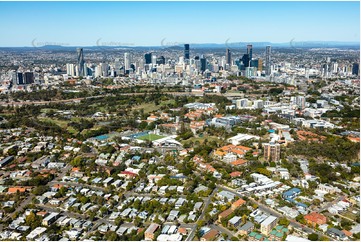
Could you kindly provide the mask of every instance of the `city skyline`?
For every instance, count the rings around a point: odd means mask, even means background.
[[[0,41],[0,46],[5,47],[39,46],[46,45],[81,46],[95,46],[99,45],[118,46],[167,46],[188,44],[251,42],[286,43],[304,41],[322,41],[359,42],[360,35],[359,30],[360,26],[359,21],[359,2],[210,2],[50,2],[0,2],[0,16],[5,21],[0,21],[0,30],[5,33]],[[73,24],[75,19],[82,24],[80,29]]]

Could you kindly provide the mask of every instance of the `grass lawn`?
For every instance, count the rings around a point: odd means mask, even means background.
[[[64,129],[67,129],[70,133],[75,134],[79,133],[78,132],[77,130],[72,127],[68,126],[68,122],[63,120],[54,119],[47,117],[39,117],[37,118],[41,121],[49,122],[54,124]]]
[[[356,220],[357,216],[357,214],[353,214],[351,211],[347,211],[343,213],[341,213],[341,215],[350,219],[354,221]]]
[[[44,108],[39,111],[42,113],[47,113],[51,111],[55,111],[54,112],[58,111],[58,109]]]
[[[187,140],[185,140],[181,141],[182,145],[192,142],[195,143],[196,141],[200,142],[200,144],[204,143],[205,138],[206,140],[207,138],[208,142],[215,141],[220,142],[220,138],[219,140],[218,137],[214,136],[207,136],[203,137],[193,137]]]
[[[154,111],[159,110],[159,106],[155,105],[153,101],[152,103],[146,103],[139,105],[136,106],[131,109],[136,110],[144,109],[144,113],[149,113]]]
[[[166,136],[162,136],[154,134],[147,134],[149,135],[145,135],[137,138],[137,139],[142,140],[147,140],[152,141],[160,139],[165,137]]]

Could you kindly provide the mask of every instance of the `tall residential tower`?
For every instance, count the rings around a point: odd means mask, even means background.
[[[266,75],[270,75],[271,73],[271,46],[266,46],[266,58],[265,62],[266,68],[265,72],[266,70]]]
[[[184,58],[185,60],[189,60],[190,59],[189,44],[185,44],[184,47]]]
[[[86,75],[85,71],[87,70],[84,70],[84,66],[85,62],[84,61],[83,48],[77,48],[77,59],[78,71],[78,75],[80,76],[84,76]]]

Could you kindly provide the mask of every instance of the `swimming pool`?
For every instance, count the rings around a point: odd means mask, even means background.
[[[109,138],[109,135],[103,134],[105,135],[100,135],[95,137],[95,139],[100,140],[98,141],[102,141],[105,140]]]

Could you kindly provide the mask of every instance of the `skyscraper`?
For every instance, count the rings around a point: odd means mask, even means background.
[[[266,70],[266,75],[270,75],[271,73],[271,46],[266,46],[266,58],[265,62],[266,68],[265,72]]]
[[[12,83],[12,85],[15,86],[17,85],[17,72],[16,71],[12,71],[10,72]]]
[[[249,57],[249,62],[253,61],[252,60],[252,45],[248,44],[250,45],[247,45],[247,53]],[[252,63],[249,63],[248,66],[252,66],[250,64]]]
[[[152,62],[152,53],[149,53],[145,54],[145,64],[151,64]]]
[[[156,63],[157,58],[156,55],[152,55],[152,61],[151,62],[154,66]]]
[[[203,55],[200,60],[201,64],[201,71],[204,72],[206,70],[207,66],[207,61],[205,57]]]
[[[25,78],[24,83],[26,84],[30,84],[34,83],[34,73],[32,72],[25,72],[24,77],[25,77],[24,80]]]
[[[250,62],[249,59],[249,55],[248,54],[244,54],[241,60],[242,60],[244,67],[249,67]]]
[[[77,48],[77,62],[78,66],[79,76],[83,76],[85,75],[84,70],[84,63],[83,48]]]
[[[231,65],[231,54],[230,49],[227,48],[226,51],[226,63],[229,65]]]
[[[67,74],[70,76],[75,76],[75,68],[74,64],[72,64],[68,63],[67,65],[66,63]]]
[[[261,71],[262,73],[263,65],[263,60],[262,59],[258,59],[258,71]]]
[[[24,83],[23,73],[22,72],[18,72],[17,75],[17,84],[19,85],[23,85]]]
[[[184,47],[184,58],[185,60],[189,60],[190,59],[189,50],[189,44],[185,44]]]
[[[259,66],[258,62],[259,64],[259,59],[254,59],[250,61],[250,67],[255,67],[258,71],[258,64]]]
[[[352,75],[354,75],[358,76],[359,74],[359,64],[358,63],[354,63],[352,67]]]
[[[156,59],[156,64],[160,65],[161,64],[165,64],[165,60],[164,56],[161,56]]]
[[[130,53],[124,53],[124,71],[125,71],[130,69],[131,59]]]

